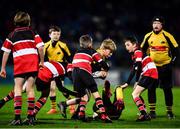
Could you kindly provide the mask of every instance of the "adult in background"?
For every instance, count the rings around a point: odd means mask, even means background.
[[[176,59],[178,50],[178,45],[176,41],[172,35],[168,32],[163,29],[164,25],[164,20],[162,16],[155,16],[152,20],[152,28],[153,30],[145,35],[143,42],[141,43],[141,47],[143,51],[148,53],[156,65],[158,70],[159,78],[159,83],[161,88],[163,89],[165,97],[165,101],[167,112],[167,117],[170,119],[174,118],[174,115],[172,109],[173,103],[173,99],[172,86],[173,88],[172,79],[172,65]],[[156,114],[155,110],[156,106],[156,87],[153,87],[148,89],[148,97],[150,112],[151,118],[156,118]]]

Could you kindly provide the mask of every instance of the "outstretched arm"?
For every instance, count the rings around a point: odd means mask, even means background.
[[[73,96],[74,96],[78,97],[78,93],[70,90],[64,87],[62,84],[60,77],[56,77],[55,80],[57,86],[59,91],[64,92]]]

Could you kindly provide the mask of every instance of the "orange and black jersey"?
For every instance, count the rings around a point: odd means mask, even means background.
[[[152,32],[146,34],[142,43],[141,42],[141,47],[143,51],[148,53],[154,62],[155,62],[156,66],[162,66],[171,62],[177,55],[178,45],[176,41],[173,36],[169,33],[163,30],[157,34],[152,31]]]

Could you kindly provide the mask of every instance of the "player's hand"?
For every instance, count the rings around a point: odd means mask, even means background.
[[[41,62],[39,63],[39,67],[41,70],[44,66],[44,61],[43,63]]]
[[[128,85],[126,82],[125,84],[121,85],[121,88],[125,89],[126,87],[127,89]]]
[[[105,79],[108,73],[109,72],[103,71],[97,71],[93,73],[93,77],[98,78]]]
[[[102,71],[101,72],[100,71],[101,77],[105,78],[106,77],[108,73],[106,71]]]
[[[4,69],[2,69],[0,73],[0,77],[5,78],[6,78],[6,70]]]

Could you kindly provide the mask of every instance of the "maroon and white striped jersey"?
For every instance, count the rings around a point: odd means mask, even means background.
[[[39,68],[38,77],[39,78],[43,81],[46,82],[50,82],[52,79],[61,75],[64,75],[66,71],[65,70],[65,69],[61,63],[53,61],[48,61],[50,62],[46,62],[45,61],[44,66],[46,66],[40,69]]]
[[[149,56],[145,55],[143,55],[142,51],[137,49],[138,50],[135,50],[133,55],[132,56],[132,60],[135,62],[133,63],[137,62],[141,62],[142,66],[142,70],[141,75],[151,77],[157,79],[158,79],[158,72],[155,64]]]
[[[97,62],[101,62],[102,60],[101,56],[93,49],[82,49],[78,51],[77,52],[74,56],[72,63],[72,67],[75,68],[73,67],[77,67],[86,71],[90,73],[91,75],[92,73],[92,69],[91,64],[93,61]]]
[[[31,28],[27,27],[20,27],[22,28],[17,28],[12,32],[11,32],[6,40],[5,40],[1,49],[2,50],[9,53],[12,51],[14,64],[14,75],[26,73],[30,72],[34,72],[38,71],[39,65],[39,60],[37,48],[38,48],[44,45],[44,44],[40,36],[34,32]]]

